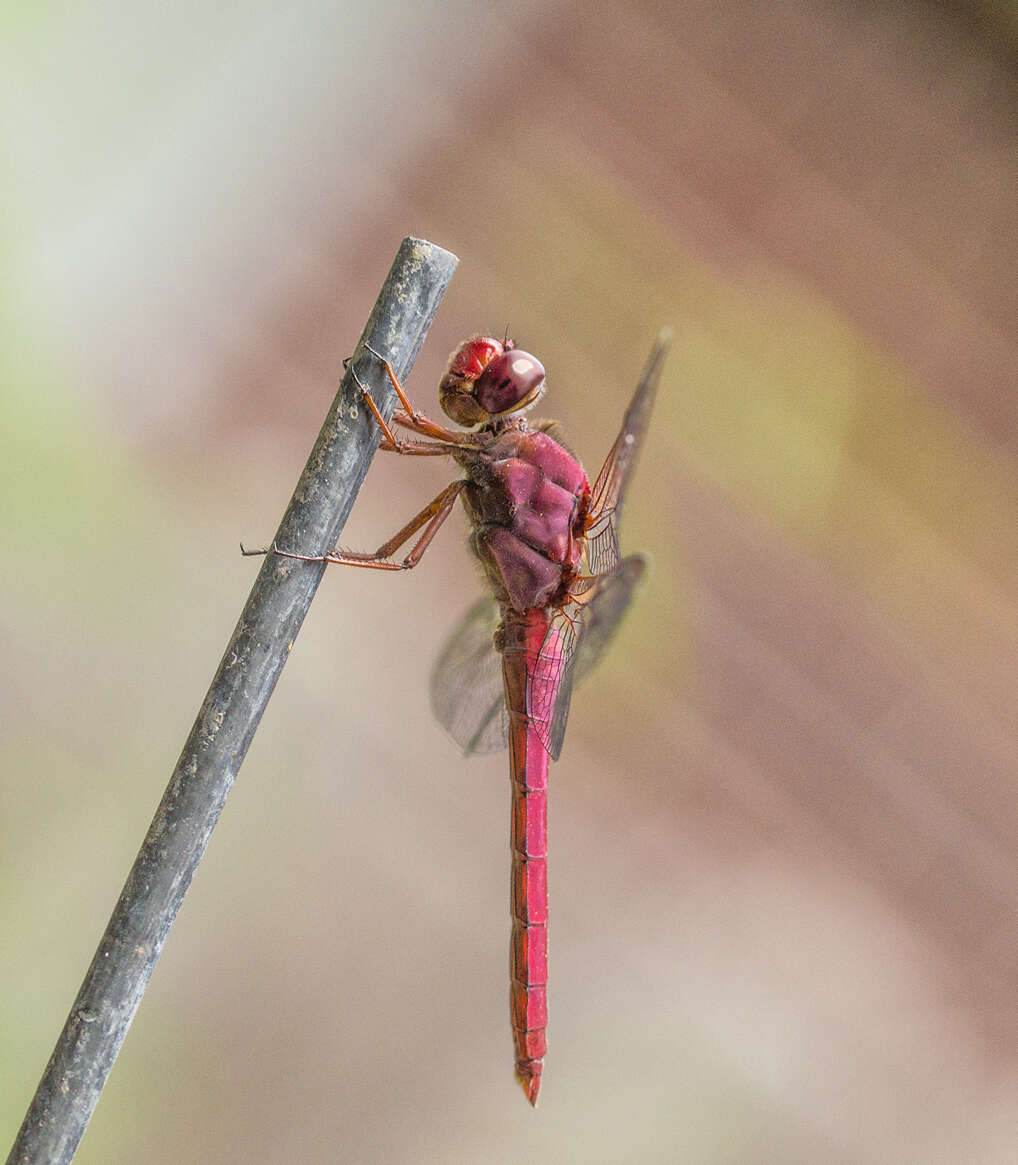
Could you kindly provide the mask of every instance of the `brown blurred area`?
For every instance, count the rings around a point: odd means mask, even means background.
[[[254,575],[233,547],[272,532],[401,237],[417,233],[459,254],[460,266],[408,389],[428,413],[447,352],[466,334],[509,331],[549,369],[546,405],[592,476],[599,468],[657,328],[672,325],[676,341],[623,523],[624,550],[649,552],[654,571],[606,663],[576,695],[565,750],[552,775],[550,1048],[540,1109],[532,1114],[513,1084],[507,1001],[508,805],[505,758],[462,760],[428,716],[430,662],[481,582],[454,519],[411,575],[333,570],[320,591],[82,1146],[78,1161],[1007,1163],[1018,1158],[1018,668],[1017,24],[1010,5],[799,0],[723,5],[642,1],[617,9],[556,5],[182,10],[167,22],[124,5],[11,20],[4,94],[13,130],[4,352],[4,737],[0,783],[4,939],[0,956],[0,1116],[12,1139]],[[377,459],[343,541],[371,550],[441,489],[450,468]]]

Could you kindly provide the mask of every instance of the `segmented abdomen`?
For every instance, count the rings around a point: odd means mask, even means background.
[[[532,1104],[536,1104],[546,1050],[548,951],[547,829],[548,754],[538,736],[527,708],[527,674],[531,671],[548,625],[547,615],[537,610],[519,616],[508,613],[504,622],[503,671],[509,717],[510,772],[512,785],[511,841],[511,902],[512,924],[510,964],[510,1009],[514,1040],[516,1076]]]

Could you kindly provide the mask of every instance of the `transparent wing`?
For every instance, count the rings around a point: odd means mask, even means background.
[[[598,661],[621,621],[645,568],[645,560],[638,555],[622,560],[614,570],[598,576],[581,576],[573,583],[569,602],[555,611],[530,676],[528,687],[528,711],[540,738],[552,759],[557,760],[561,751],[567,722],[573,684],[588,675]]]
[[[664,361],[670,344],[671,334],[666,328],[659,333],[632,399],[625,414],[620,432],[593,486],[586,527],[588,569],[591,575],[598,576],[611,572],[620,562],[618,523],[626,480],[634,465],[642,438],[647,428]]]
[[[599,576],[600,584],[596,595],[587,606],[574,664],[574,683],[582,682],[596,667],[614,635],[646,570],[646,561],[642,555],[633,555],[623,560],[614,571],[605,576]]]
[[[432,709],[439,722],[467,755],[496,752],[506,748],[508,740],[508,719],[505,701],[501,657],[494,647],[493,637],[501,619],[498,606],[491,598],[482,598],[470,608],[449,637],[432,670],[430,689]]]

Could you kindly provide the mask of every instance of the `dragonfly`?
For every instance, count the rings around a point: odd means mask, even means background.
[[[624,492],[648,425],[671,334],[664,329],[655,341],[616,439],[592,486],[576,457],[559,441],[556,421],[528,422],[526,415],[545,393],[546,375],[541,361],[509,340],[476,335],[457,346],[438,385],[441,409],[460,429],[440,425],[413,407],[388,359],[365,344],[365,350],[381,363],[402,407],[388,423],[354,368],[353,376],[382,434],[379,449],[407,456],[448,456],[464,473],[373,553],[336,549],[322,554],[303,554],[277,547],[242,552],[382,570],[409,570],[416,566],[460,497],[471,525],[470,544],[483,568],[490,594],[473,605],[455,628],[431,674],[431,704],[438,720],[467,755],[490,753],[508,747],[511,785],[511,884],[510,1009],[516,1076],[532,1106],[537,1104],[546,1052],[548,964],[547,814],[549,762],[560,757],[573,687],[598,661],[626,611],[647,564],[641,555],[621,556],[618,527]],[[414,540],[404,558],[395,555]]]

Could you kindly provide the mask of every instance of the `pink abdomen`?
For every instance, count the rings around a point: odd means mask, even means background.
[[[527,708],[527,681],[548,626],[547,616],[535,610],[523,616],[508,616],[504,624],[503,673],[509,718],[510,765],[512,788],[511,845],[511,907],[510,1010],[514,1042],[516,1075],[531,1103],[536,1105],[546,1051],[548,957],[547,818],[547,801],[549,758]]]

